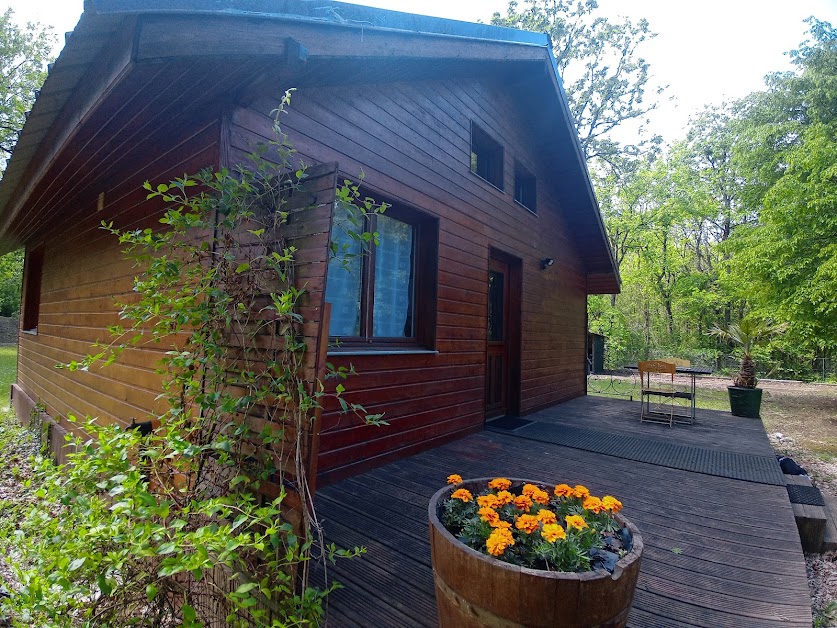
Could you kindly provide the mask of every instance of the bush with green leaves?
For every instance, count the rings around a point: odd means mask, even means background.
[[[105,223],[141,270],[134,282],[135,297],[120,306],[122,324],[111,327],[112,341],[98,344],[94,354],[62,366],[78,373],[113,363],[127,350],[148,345],[168,348],[159,365],[165,411],[144,418],[159,427],[146,435],[91,419],[68,418],[85,437],[70,439],[66,465],[42,464],[32,481],[39,500],[28,510],[6,520],[19,527],[10,540],[19,558],[22,587],[5,603],[19,624],[45,626],[200,626],[222,619],[230,625],[313,625],[322,616],[323,600],[333,585],[318,589],[308,583],[312,555],[332,558],[359,554],[325,546],[308,489],[308,443],[315,415],[327,395],[341,396],[343,385],[332,393],[305,368],[306,346],[299,306],[305,291],[294,282],[294,250],[283,237],[291,197],[304,190],[308,172],[299,165],[278,121],[291,97],[287,93],[275,115],[277,139],[254,150],[250,167],[215,172],[208,170],[155,186],[145,183],[149,200],[165,206],[160,228],[120,229]],[[362,197],[357,186],[345,181],[335,197],[361,225],[364,214],[386,208]],[[382,423],[380,415],[366,415],[361,405],[342,404],[372,424]],[[327,378],[346,379],[351,368],[329,371]],[[375,236],[353,231],[353,237],[371,245]]]

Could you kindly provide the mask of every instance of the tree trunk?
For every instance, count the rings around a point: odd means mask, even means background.
[[[735,386],[746,388],[755,388],[756,384],[755,369],[755,364],[751,356],[746,355],[742,358],[739,375],[734,382]]]

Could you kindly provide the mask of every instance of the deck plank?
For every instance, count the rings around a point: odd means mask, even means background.
[[[811,626],[811,613],[804,559],[786,488],[658,466],[526,439],[510,434],[485,431],[367,472],[318,491],[317,506],[328,539],[341,547],[366,546],[369,552],[359,559],[338,562],[330,572],[347,587],[331,595],[327,626],[436,626],[426,509],[431,496],[454,471],[468,478],[498,475],[585,484],[596,494],[614,494],[625,503],[625,513],[641,530],[646,548],[629,625],[653,628],[665,626]],[[720,439],[725,452],[772,455],[761,422],[712,411],[699,411],[695,425],[656,430],[654,424],[638,423],[638,402],[586,397],[526,417],[550,423],[558,430],[564,424],[628,434],[701,447],[713,447]]]

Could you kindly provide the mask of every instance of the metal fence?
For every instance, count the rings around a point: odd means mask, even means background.
[[[819,381],[826,381],[837,382],[837,360],[830,358],[815,358],[813,361],[813,369]]]
[[[639,399],[640,387],[638,372],[625,369],[626,370],[617,370],[607,371],[600,373],[589,373],[587,377],[587,393],[609,396],[618,396],[627,398],[631,400]]]
[[[771,362],[766,360],[756,360],[756,376],[760,379],[773,379],[790,381],[799,380],[837,383],[837,358],[817,358],[813,360],[805,360],[794,362],[788,360]],[[634,399],[639,397],[639,378],[636,372],[625,368],[599,369],[597,373],[588,361],[587,392],[590,394],[613,395]],[[737,372],[741,364],[740,360],[732,356],[724,356],[714,359],[705,355],[682,355],[678,357],[690,360],[693,366],[710,369],[719,377],[731,377]],[[663,352],[651,352],[648,358],[644,356],[635,360],[626,360],[624,365],[637,363],[640,359],[658,359],[672,356]],[[610,363],[605,359],[604,364]]]

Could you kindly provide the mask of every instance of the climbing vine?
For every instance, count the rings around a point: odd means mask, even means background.
[[[120,304],[120,324],[110,328],[111,340],[98,344],[93,354],[62,367],[83,372],[113,364],[131,348],[161,350],[159,409],[150,416],[134,418],[131,430],[91,418],[67,418],[91,439],[75,439],[65,467],[44,463],[35,479],[39,502],[12,519],[19,526],[14,535],[14,550],[21,558],[21,589],[7,603],[21,625],[198,626],[224,622],[230,625],[304,625],[318,622],[331,584],[313,587],[310,580],[312,556],[323,561],[359,554],[325,545],[309,491],[308,463],[315,418],[327,395],[339,397],[342,407],[375,425],[383,419],[341,399],[343,383],[329,388],[313,376],[302,308],[307,288],[295,279],[297,250],[286,235],[291,215],[317,210],[304,204],[309,170],[301,166],[278,123],[291,97],[287,93],[274,117],[276,139],[253,150],[248,167],[205,171],[154,186],[145,183],[149,201],[166,206],[159,226],[122,230],[108,222],[102,227],[116,237],[138,268],[133,297]],[[377,237],[362,230],[365,215],[387,209],[362,195],[358,186],[345,181],[334,199],[348,210],[347,234],[371,247]],[[328,369],[326,378],[345,379],[352,369]],[[334,246],[331,255],[346,254]]]

